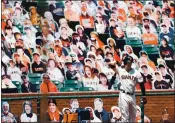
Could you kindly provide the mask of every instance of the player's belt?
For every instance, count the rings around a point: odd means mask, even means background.
[[[121,89],[120,90],[121,92],[129,95],[133,95],[135,93],[132,93],[125,91]]]

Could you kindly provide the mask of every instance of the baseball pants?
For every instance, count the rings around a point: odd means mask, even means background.
[[[119,95],[119,107],[122,114],[122,116],[125,121],[122,122],[135,122],[136,116],[136,104],[135,95],[129,95],[122,92],[120,92]]]

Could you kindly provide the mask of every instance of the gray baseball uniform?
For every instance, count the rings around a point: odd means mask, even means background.
[[[137,70],[133,69],[129,72],[128,73],[125,69],[119,68],[120,84],[121,84],[120,88],[119,99],[119,107],[121,111],[123,117],[125,121],[123,122],[135,122],[136,114],[136,106],[135,93],[134,95],[135,90],[136,82],[143,82],[143,79],[141,75]]]

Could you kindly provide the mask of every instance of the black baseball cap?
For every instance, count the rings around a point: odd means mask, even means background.
[[[158,68],[162,68],[161,67],[165,68],[165,65],[161,64],[160,65],[159,63]]]
[[[104,62],[105,61],[106,62],[110,62],[110,59],[109,58],[105,58]]]
[[[142,65],[141,68],[148,68],[147,65]]]
[[[151,21],[147,18],[145,18],[144,17],[143,22],[147,20],[147,21]]]
[[[164,24],[162,24],[161,27],[168,27]]]

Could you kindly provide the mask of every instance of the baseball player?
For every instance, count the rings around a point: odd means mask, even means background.
[[[124,66],[120,68],[119,67],[117,71],[115,67],[115,70],[119,76],[120,80],[120,84],[119,91],[120,89],[119,96],[119,107],[123,117],[124,121],[121,122],[135,122],[136,114],[136,106],[135,93],[134,95],[135,90],[136,82],[141,83],[143,82],[143,79],[141,75],[137,70],[132,68],[133,58],[131,56],[127,55],[123,60],[124,64]],[[142,95],[145,96],[145,91],[144,84],[139,84],[141,85]],[[146,99],[144,96],[145,101],[146,103]]]

